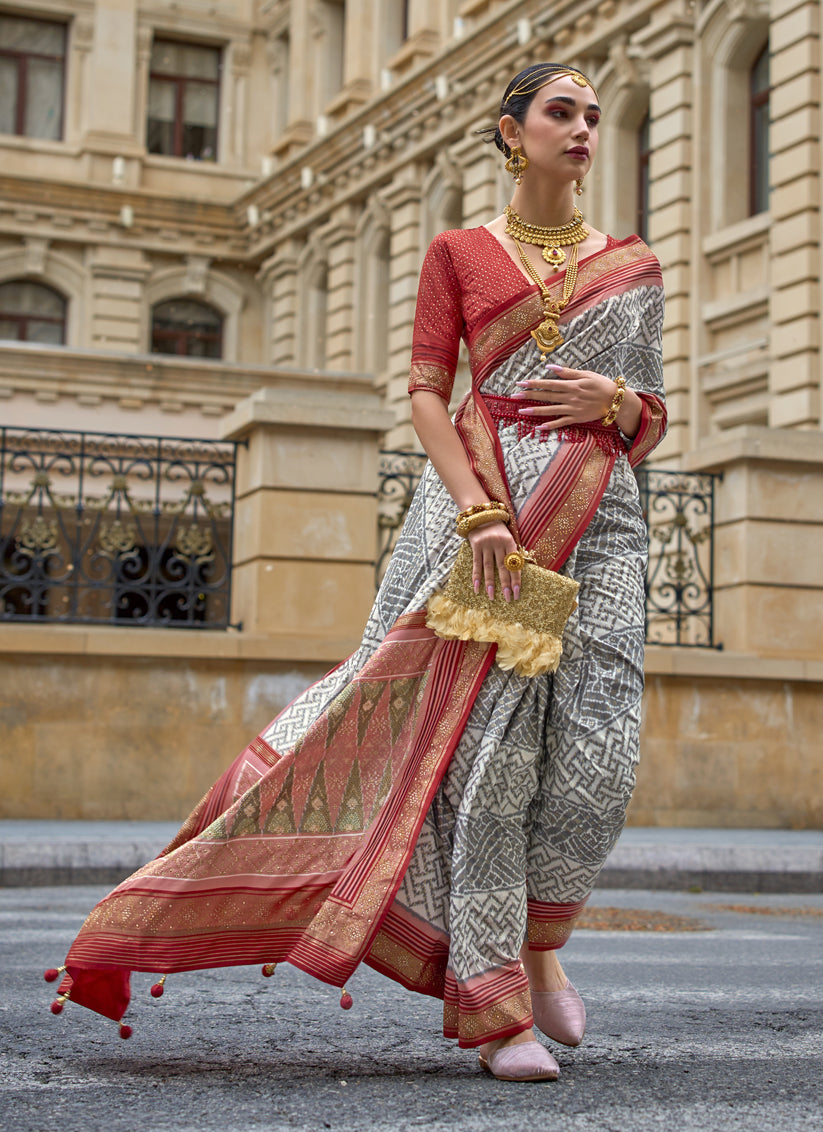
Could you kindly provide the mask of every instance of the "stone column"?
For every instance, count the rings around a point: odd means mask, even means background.
[[[769,425],[783,428],[819,428],[821,421],[820,386],[820,93],[820,3],[794,0],[772,0],[770,40],[771,126],[770,138],[771,220],[771,272],[770,311],[772,356],[769,383]]]
[[[229,56],[223,72],[227,90],[222,98],[223,108],[220,135],[218,141],[221,161],[230,166],[241,167],[246,164],[248,120],[248,90],[251,61],[251,38],[239,38],[232,41],[229,50],[223,54]]]
[[[721,439],[684,459],[687,470],[723,472],[723,479],[716,491],[715,556],[715,638],[726,650],[760,655],[823,659],[823,584],[819,564],[823,556],[823,530],[819,502],[823,493],[823,444],[819,432],[745,426],[730,440]]]
[[[410,405],[407,393],[410,356],[417,291],[421,262],[420,236],[422,185],[425,175],[424,167],[409,165],[401,170],[392,185],[381,194],[390,214],[391,228],[389,336],[389,355],[387,393],[387,404],[396,416],[396,425],[387,439],[388,447],[415,447],[418,443],[410,423]]]
[[[94,38],[94,22],[89,16],[78,15],[72,20],[70,39],[70,57],[68,71],[66,78],[66,117],[65,140],[70,143],[75,143],[89,127],[90,107],[92,97],[90,75],[90,63]]]
[[[95,7],[95,30],[91,60],[89,111],[84,146],[94,153],[106,156],[130,154],[139,149],[133,131],[136,77],[135,60],[137,56],[137,0],[97,0]]]
[[[368,379],[355,377],[335,379],[307,375],[291,387],[266,387],[240,403],[223,422],[223,438],[245,442],[238,450],[232,592],[232,620],[242,622],[244,632],[269,635],[296,660],[347,656],[359,644],[364,623],[375,595],[374,567],[377,529],[377,460],[381,437],[392,421]]]
[[[463,212],[463,227],[471,227],[485,224],[498,213],[499,193],[498,166],[504,161],[503,155],[493,146],[486,145],[474,132],[478,128],[489,124],[486,120],[470,128],[467,137],[449,148],[449,154],[462,168]]]
[[[266,352],[266,362],[270,364],[292,366],[296,364],[297,279],[299,246],[294,239],[280,243],[278,253],[263,263],[258,276],[264,289],[265,301],[265,319],[264,340]]]
[[[669,412],[669,432],[654,457],[663,462],[695,446],[698,438],[690,435],[689,422],[695,420],[697,396],[691,358],[695,354],[692,328],[699,324],[699,295],[692,296],[692,270],[696,249],[692,237],[692,123],[691,80],[694,63],[692,18],[666,14],[659,24],[654,21],[635,37],[649,63],[651,137],[649,237],[663,269],[667,308],[663,336],[666,388]]]
[[[355,263],[355,206],[346,205],[336,211],[324,232],[328,256],[326,342],[325,361],[329,370],[350,370],[353,365],[354,287]]]
[[[90,344],[96,348],[136,353],[141,350],[141,316],[144,285],[150,266],[143,252],[137,249],[103,245],[89,249],[87,256],[90,280],[90,321],[91,325]]]

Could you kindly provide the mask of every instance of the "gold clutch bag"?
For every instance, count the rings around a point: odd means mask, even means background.
[[[467,640],[497,644],[496,664],[503,669],[512,669],[519,675],[530,677],[556,671],[562,654],[562,635],[568,618],[577,604],[578,582],[542,567],[526,558],[521,573],[521,589],[518,601],[506,602],[496,573],[495,597],[490,600],[485,592],[474,593],[472,551],[469,543],[464,541],[443,591],[429,598],[426,623],[440,638]]]

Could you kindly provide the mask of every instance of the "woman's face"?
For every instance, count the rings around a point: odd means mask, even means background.
[[[500,128],[508,145],[519,145],[530,162],[530,175],[540,172],[555,178],[572,181],[584,176],[591,168],[598,144],[598,125],[601,114],[593,91],[589,86],[581,87],[568,76],[564,76],[539,89],[530,104],[523,123],[518,123],[509,116],[502,118]]]

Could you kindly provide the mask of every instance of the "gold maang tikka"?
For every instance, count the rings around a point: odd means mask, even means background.
[[[592,83],[580,71],[564,68],[558,69],[547,64],[539,70],[529,75],[513,90],[508,95],[506,102],[515,96],[534,93],[546,85],[565,77],[569,78],[578,86],[582,88],[587,86],[591,88],[597,100],[597,93]]]

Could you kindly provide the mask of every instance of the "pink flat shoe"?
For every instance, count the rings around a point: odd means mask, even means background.
[[[481,1067],[490,1072],[499,1080],[527,1082],[531,1081],[556,1080],[559,1073],[559,1066],[549,1052],[538,1041],[530,1041],[499,1048],[489,1055],[488,1060],[481,1055],[479,1059]]]
[[[535,1025],[548,1037],[557,1042],[569,1046],[577,1046],[581,1041],[585,1032],[586,1018],[585,1005],[573,985],[567,980],[566,987],[558,991],[546,992],[530,991]]]

